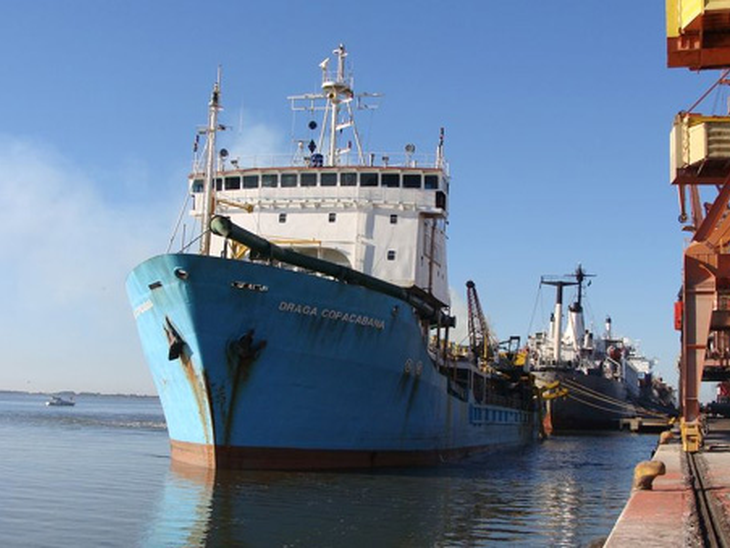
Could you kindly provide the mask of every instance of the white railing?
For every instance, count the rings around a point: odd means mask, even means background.
[[[378,153],[372,153],[366,154],[363,162],[358,161],[357,154],[350,152],[339,157],[339,162],[337,166],[317,166],[321,167],[377,167],[412,168],[435,168],[447,166],[436,166],[436,154]],[[236,169],[242,169],[288,167],[313,167],[310,156],[297,153],[288,155],[284,154],[261,154],[226,158],[225,160],[219,160],[219,169],[225,170]]]

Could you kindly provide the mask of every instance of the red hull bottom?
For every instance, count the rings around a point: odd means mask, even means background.
[[[315,470],[358,469],[413,466],[433,466],[447,463],[505,448],[512,445],[496,445],[469,447],[445,450],[409,451],[370,451],[267,448],[233,447],[204,445],[172,440],[171,445],[171,457],[174,462],[215,469],[262,470]]]

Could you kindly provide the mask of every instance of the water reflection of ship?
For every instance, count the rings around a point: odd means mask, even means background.
[[[597,437],[584,444],[583,438],[567,437],[548,440],[545,445],[502,452],[500,460],[485,458],[462,465],[419,469],[398,469],[340,473],[208,470],[172,462],[151,524],[142,546],[188,547],[227,546],[387,546],[490,545],[497,542],[524,545],[575,545],[609,531],[616,517],[604,509],[605,504],[619,511],[625,496],[619,488],[607,494],[601,490],[583,488],[588,482],[598,481],[607,468],[624,466],[628,471],[635,461],[630,437]],[[606,448],[619,446],[619,456],[610,456]],[[627,474],[616,475],[617,481],[631,476]],[[611,467],[601,461],[611,459]]]
[[[443,535],[443,512],[449,495],[448,490],[439,489],[440,482],[424,481],[422,477],[397,474],[392,481],[383,482],[381,475],[348,473],[344,482],[341,474],[283,472],[215,471],[172,462],[154,520],[142,544],[146,546],[187,547],[222,546],[318,546],[346,544],[352,546],[425,546]],[[408,501],[403,500],[403,493],[408,493]]]
[[[141,544],[142,546],[191,547],[206,546],[206,540],[209,528],[215,476],[212,470],[200,467],[191,467],[174,461],[167,475],[155,516]]]

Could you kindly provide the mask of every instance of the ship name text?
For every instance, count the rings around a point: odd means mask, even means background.
[[[277,309],[281,312],[285,312],[299,314],[307,316],[324,318],[330,320],[339,321],[382,330],[385,328],[385,321],[381,319],[372,317],[365,315],[326,308],[320,309],[316,306],[286,301],[281,301]]]

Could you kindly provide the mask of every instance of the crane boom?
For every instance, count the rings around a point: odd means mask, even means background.
[[[481,359],[485,360],[492,356],[490,354],[493,344],[493,336],[483,313],[474,281],[469,280],[466,284],[467,290],[468,316],[469,345],[475,360]]]

